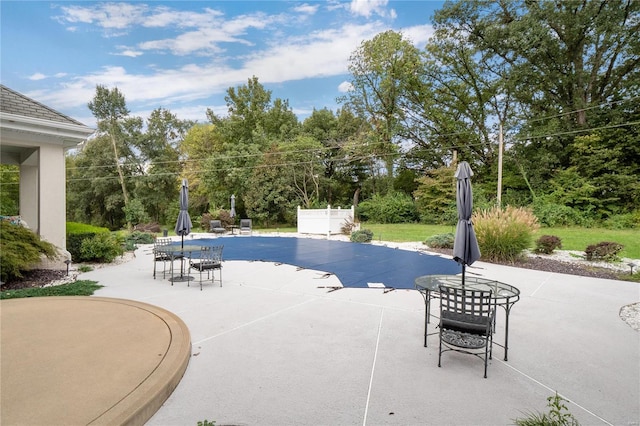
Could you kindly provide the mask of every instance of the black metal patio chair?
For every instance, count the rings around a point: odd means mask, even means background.
[[[157,238],[154,242],[153,251],[154,263],[153,278],[156,279],[156,266],[158,262],[163,262],[163,279],[166,274],[166,264],[171,261],[171,257],[166,253],[161,250],[163,246],[166,246],[170,244],[171,240],[170,238]]]
[[[207,281],[209,278],[209,274],[211,274],[211,281],[213,285],[215,282],[215,270],[219,271],[219,277],[220,287],[222,287],[222,258],[223,246],[216,246],[210,247],[206,246],[201,248],[199,258],[192,258],[190,261],[190,268],[199,271],[200,277],[199,281],[201,291],[203,282],[202,277],[203,272],[207,271]]]
[[[484,378],[487,378],[487,365],[492,356],[492,332],[494,313],[494,308],[492,302],[492,292],[440,285],[439,289],[440,295],[440,313],[439,334],[440,340],[438,366],[441,367],[441,360],[443,352],[452,351],[474,355],[484,360]]]

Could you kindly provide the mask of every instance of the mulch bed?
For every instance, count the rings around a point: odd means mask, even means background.
[[[522,268],[549,272],[573,275],[596,278],[609,279],[618,279],[617,274],[609,269],[590,266],[570,262],[566,262],[538,257],[529,257],[513,262],[491,262],[493,263]],[[431,251],[452,256],[452,249],[440,249],[428,248]]]
[[[66,270],[57,270],[36,269],[24,272],[22,278],[13,280],[2,284],[1,291],[9,290],[13,290],[27,288],[36,288],[43,287],[53,281],[63,279],[67,274]]]

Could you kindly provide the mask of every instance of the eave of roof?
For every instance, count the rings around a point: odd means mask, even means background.
[[[76,124],[59,122],[38,118],[29,117],[2,112],[0,112],[0,127],[4,131],[9,131],[45,135],[63,141],[64,146],[69,146],[76,145],[84,140],[94,132],[94,129],[82,124]]]

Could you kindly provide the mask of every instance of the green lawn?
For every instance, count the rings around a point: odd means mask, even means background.
[[[640,259],[640,230],[634,229],[619,230],[599,228],[585,228],[574,227],[570,228],[542,228],[534,235],[534,240],[543,235],[556,235],[562,240],[564,250],[584,251],[588,245],[594,244],[604,241],[610,241],[622,244],[624,248],[619,256],[636,259]],[[441,225],[429,225],[410,223],[390,224],[361,223],[361,229],[370,229],[374,234],[374,240],[397,242],[425,241],[430,236],[439,234],[455,232],[455,226]],[[296,227],[267,228],[258,228],[254,226],[254,230],[266,232],[296,232]]]
[[[622,244],[624,248],[619,256],[640,259],[640,231],[635,229],[616,230],[599,228],[579,228],[542,228],[534,235],[534,240],[543,235],[556,235],[562,240],[563,250],[571,250],[584,251],[588,245],[594,244],[604,241],[610,241]],[[445,233],[455,233],[455,226],[449,226],[414,224],[383,224],[363,223],[360,228],[373,230],[375,240],[379,240],[399,242],[424,241],[430,236]]]

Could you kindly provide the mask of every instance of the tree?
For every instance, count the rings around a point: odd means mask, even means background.
[[[320,190],[319,186],[320,178],[322,171],[322,154],[323,148],[320,142],[313,138],[308,136],[299,136],[295,140],[281,145],[282,159],[281,171],[288,175],[290,180],[289,184],[293,189],[299,202],[304,208],[311,208],[318,203]]]
[[[371,40],[364,41],[350,57],[348,67],[352,77],[351,82],[352,88],[342,101],[351,107],[357,114],[366,118],[371,126],[372,138],[371,151],[385,162],[388,176],[393,176],[393,162],[398,150],[395,144],[401,142],[398,137],[400,133],[399,127],[405,115],[403,98],[416,89],[421,84],[419,79],[421,64],[419,50],[415,47],[398,32],[388,31],[377,35]]]
[[[136,179],[135,195],[144,208],[145,212],[156,222],[164,223],[168,220],[167,203],[167,197],[178,198],[178,183],[182,168],[179,152],[179,145],[186,135],[189,128],[193,126],[193,122],[179,119],[167,109],[159,108],[152,112],[147,121],[146,132],[133,142],[139,152],[140,178]]]
[[[218,204],[225,200],[215,195],[224,190],[224,182],[220,182],[217,178],[219,165],[213,156],[221,156],[223,151],[223,140],[215,125],[211,124],[199,124],[190,128],[179,146],[180,155],[185,159],[184,163],[183,174],[189,181],[189,192],[190,204],[203,212],[207,211],[211,203]]]
[[[113,159],[113,152],[108,135],[103,135],[87,141],[81,152],[67,158],[67,216],[69,220],[103,226],[113,229],[118,229],[126,223],[124,211],[125,205],[118,174]],[[129,163],[121,174],[130,176]]]
[[[489,168],[496,159],[498,124],[507,122],[513,114],[513,98],[504,64],[491,58],[469,42],[466,33],[459,28],[444,24],[436,20],[434,36],[424,48],[424,84],[421,92],[415,92],[410,96],[408,109],[414,113],[407,115],[406,125],[407,135],[418,145],[411,151],[411,158],[423,163],[423,167],[440,167],[453,161],[453,154],[475,165]]]
[[[460,36],[476,49],[475,60],[498,66],[502,86],[512,95],[520,116],[519,123],[510,123],[516,133],[512,139],[512,155],[532,191],[543,193],[551,190],[547,184],[558,173],[579,162],[580,140],[576,137],[598,133],[600,127],[622,126],[626,132],[633,127],[634,120],[621,119],[621,103],[637,98],[640,87],[640,40],[637,36],[640,26],[640,3],[632,0],[592,1],[503,1],[475,0],[447,3],[435,16],[436,25]],[[587,177],[586,170],[578,168],[581,177]],[[628,146],[627,141],[623,138],[619,141]]]
[[[345,107],[335,113],[325,108],[318,110],[314,109],[312,113],[302,124],[303,133],[319,142],[323,149],[318,153],[322,168],[319,183],[319,189],[318,200],[327,202],[332,205],[337,204],[351,204],[355,192],[366,178],[363,167],[363,163],[358,159],[349,157],[349,151],[350,141],[361,140],[363,135],[367,132],[367,126],[364,118],[355,116],[349,108]]]
[[[253,169],[243,198],[249,216],[266,224],[292,222],[297,206],[297,196],[287,173],[283,173],[281,152],[275,144],[272,148],[263,155],[260,162]]]
[[[206,188],[218,189],[219,195],[228,201],[231,194],[236,194],[239,206],[243,204],[241,196],[249,191],[249,183],[255,168],[262,160],[263,154],[271,150],[273,145],[277,145],[294,137],[299,130],[299,125],[287,102],[280,99],[271,102],[271,91],[265,89],[254,75],[245,85],[228,89],[226,99],[229,114],[227,117],[218,117],[211,110],[207,110],[207,116],[215,127],[220,144],[214,145],[218,151],[211,153],[205,161],[204,166],[206,171],[203,177]]]
[[[96,93],[92,101],[88,103],[88,107],[96,118],[98,123],[98,131],[107,136],[111,144],[112,152],[112,160],[117,172],[124,201],[124,206],[127,207],[129,200],[129,192],[125,180],[123,170],[122,159],[131,154],[130,150],[125,137],[126,132],[126,128],[132,124],[125,121],[130,112],[127,108],[124,95],[116,88],[110,90],[106,87],[101,85],[96,85]],[[132,225],[128,223],[129,229]]]

